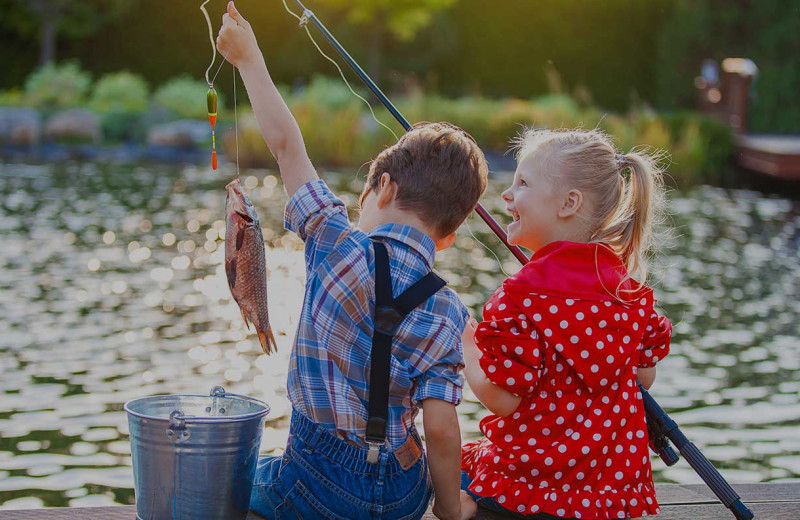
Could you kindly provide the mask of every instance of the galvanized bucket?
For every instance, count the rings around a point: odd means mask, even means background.
[[[163,395],[130,400],[123,406],[128,415],[138,520],[244,520],[247,515],[261,436],[269,406],[261,401],[243,395],[227,394],[223,388],[215,387],[209,396],[195,395]]]

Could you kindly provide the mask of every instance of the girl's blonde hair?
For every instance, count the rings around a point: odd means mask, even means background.
[[[644,284],[648,271],[648,258],[653,255],[660,240],[656,228],[664,221],[665,193],[663,176],[666,153],[645,148],[632,150],[625,154],[620,154],[609,136],[598,130],[554,130],[526,129],[514,142],[518,162],[531,153],[540,153],[550,177],[558,186],[579,189],[589,202],[590,214],[584,218],[589,242],[606,244],[620,257],[628,271],[628,277],[635,277]]]

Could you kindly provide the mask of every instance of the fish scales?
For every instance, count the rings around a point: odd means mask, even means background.
[[[228,283],[233,297],[240,309],[243,318],[248,327],[252,323],[257,333],[263,350],[268,354],[276,351],[276,344],[269,321],[267,298],[267,288],[265,250],[264,242],[259,220],[254,207],[242,189],[241,182],[237,179],[227,185],[225,252],[225,269]]]

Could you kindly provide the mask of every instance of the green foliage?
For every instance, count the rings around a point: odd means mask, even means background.
[[[60,65],[48,64],[31,74],[26,81],[24,87],[24,95],[25,101],[28,105],[39,108],[67,108],[79,106],[84,103],[91,84],[91,78],[88,72],[83,72],[77,62],[69,62]]]
[[[100,120],[104,138],[108,141],[112,142],[135,141],[140,141],[144,138],[145,131],[141,123],[142,120],[141,113],[128,111],[121,111],[115,110],[102,113]]]
[[[4,91],[0,91],[0,106],[6,106],[13,107],[24,106],[24,100],[22,92],[20,89],[11,89]]]
[[[673,0],[671,13],[660,34],[658,66],[658,106],[671,109],[694,106],[695,94],[693,78],[699,74],[702,60],[714,59],[719,62],[728,57],[751,58],[761,70],[752,90],[748,130],[756,132],[800,132],[800,61],[800,11],[795,0],[761,0],[754,2],[747,0]]]
[[[337,9],[347,10],[347,20],[354,24],[365,25],[384,24],[399,41],[411,41],[418,32],[431,23],[435,14],[442,10],[452,7],[459,0],[408,0],[404,1],[390,0],[321,0],[319,3],[328,5]]]
[[[149,93],[149,89],[144,79],[138,75],[125,71],[108,74],[103,77],[95,84],[90,103],[90,107],[101,112],[142,112],[147,108]]]
[[[682,111],[662,116],[672,138],[669,148],[672,158],[671,173],[679,185],[706,183],[719,183],[733,150],[733,136],[731,128],[718,120],[687,111]]]
[[[497,100],[476,96],[452,99],[417,94],[395,100],[398,109],[411,121],[449,121],[469,131],[484,150],[503,153],[509,149],[510,140],[525,127],[570,128],[601,128],[612,136],[621,151],[643,146],[666,150],[672,156],[668,174],[677,186],[682,188],[701,183],[718,183],[732,150],[731,129],[715,120],[686,111],[662,115],[647,109],[634,110],[624,115],[604,112],[595,107],[582,107],[567,95],[550,95],[532,100],[511,99]],[[287,101],[302,131],[309,154],[315,164],[338,167],[360,167],[395,140],[390,133],[375,123],[363,103],[350,96],[348,101],[341,89],[346,88],[324,80],[315,80],[307,91],[287,94]],[[255,120],[247,110],[241,110],[239,121],[239,154],[242,165],[249,167],[275,167],[275,162],[264,143]],[[227,155],[236,153],[233,132],[226,132],[223,143]],[[398,126],[385,110],[376,110],[379,119],[399,133]]]
[[[203,119],[207,117],[207,110],[206,95],[208,87],[204,81],[193,79],[187,76],[182,76],[168,81],[156,90],[153,97],[156,104],[172,112],[179,117]],[[223,102],[223,97],[218,91],[218,110],[222,110]]]
[[[340,79],[319,75],[317,75],[312,78],[303,95],[305,102],[334,110],[342,108],[352,104],[361,102],[353,95],[345,83]],[[361,89],[355,88],[356,92],[364,98],[368,94]]]

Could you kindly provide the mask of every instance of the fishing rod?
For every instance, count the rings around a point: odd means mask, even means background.
[[[680,459],[670,445],[668,438],[673,441],[692,467],[726,507],[730,509],[737,520],[751,520],[755,516],[742,502],[738,495],[710,462],[680,430],[678,426],[639,382],[638,387],[642,395],[651,447],[669,467],[673,465]],[[299,23],[304,28],[310,20],[363,82],[403,127],[407,131],[411,130],[412,126],[374,82],[336,39],[314,13],[305,7],[300,0],[295,0],[303,12]],[[484,208],[478,203],[476,211],[484,221],[503,243],[524,266],[529,259],[519,247],[509,244],[506,233]]]

